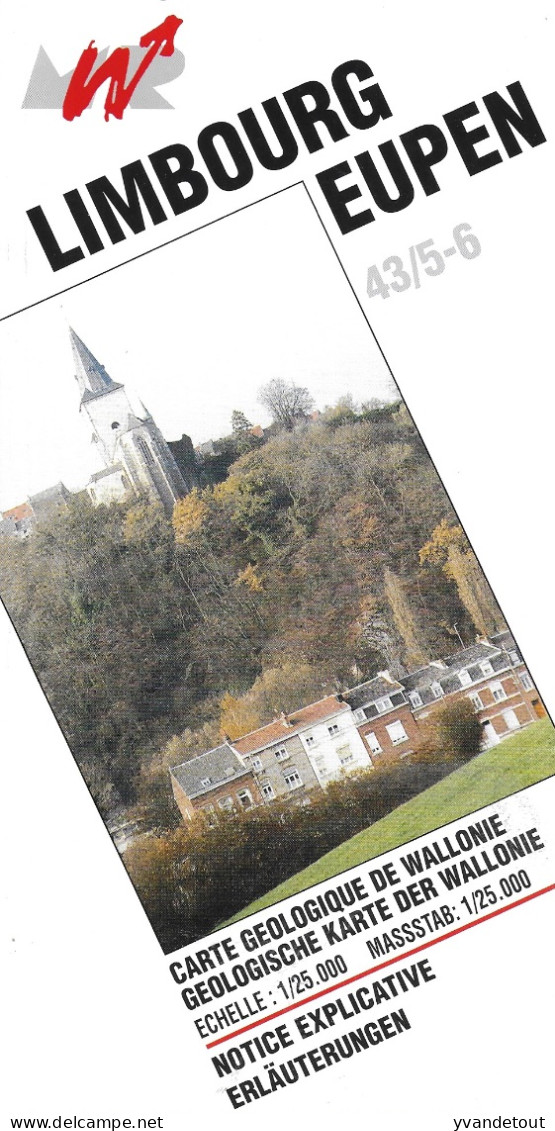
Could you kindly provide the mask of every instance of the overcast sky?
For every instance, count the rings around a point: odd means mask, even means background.
[[[320,410],[349,391],[359,401],[375,396],[390,399],[397,394],[384,362],[301,186],[257,205],[15,317],[0,326],[0,509],[7,509],[61,479],[70,489],[79,489],[99,466],[86,421],[79,415],[79,399],[68,333],[70,324],[116,381],[124,383],[134,406],[142,399],[168,440],[188,432],[194,444],[229,433],[232,409],[242,409],[253,424],[269,422],[256,397],[260,386],[276,376],[307,386]]]

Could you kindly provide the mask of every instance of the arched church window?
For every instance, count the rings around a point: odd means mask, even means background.
[[[119,422],[115,421],[111,424],[112,431],[113,430],[115,430],[119,428],[120,426]]]
[[[136,446],[146,462],[148,466],[153,466],[155,462],[152,452],[148,446],[142,438],[138,437],[136,440]]]

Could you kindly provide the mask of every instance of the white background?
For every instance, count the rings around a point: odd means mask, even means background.
[[[553,164],[552,31],[546,3],[477,4],[345,2],[340,5],[285,0],[272,8],[244,1],[169,8],[166,2],[27,5],[4,14],[1,92],[4,120],[4,178],[1,189],[2,312],[15,309],[91,272],[89,260],[59,285],[23,215],[34,204],[55,207],[63,192],[175,140],[193,143],[200,128],[312,77],[327,82],[334,66],[353,56],[369,61],[389,100],[394,115],[371,136],[359,134],[279,174],[258,173],[239,201],[214,192],[201,221],[305,176],[316,199],[315,171],[425,122],[519,78],[549,141],[472,179],[455,160],[438,171],[443,191],[348,237],[336,234],[331,216],[325,219],[387,358],[548,705],[553,710],[553,531],[551,485],[554,409],[552,380]],[[415,1029],[398,1043],[238,1113],[214,1093],[216,1078],[172,985],[161,952],[20,648],[3,615],[0,657],[4,761],[2,830],[5,837],[5,986],[7,1114],[161,1115],[171,1130],[198,1121],[281,1127],[285,1121],[315,1119],[326,1129],[350,1119],[381,1126],[450,1129],[460,1115],[553,1115],[549,993],[552,988],[552,895],[443,945],[433,959],[441,979],[414,1001]],[[70,125],[57,113],[19,110],[38,47],[42,43],[61,72],[69,69],[92,36],[100,46],[135,40],[171,11],[184,18],[185,75],[162,91],[177,108],[172,112],[129,112],[121,123],[104,123],[98,106]],[[429,237],[448,247],[453,225],[466,220],[481,239],[482,255],[475,262],[451,261],[444,275],[386,301],[364,299],[366,267]],[[98,270],[193,226],[191,219],[169,223],[98,257]],[[222,298],[214,278],[214,325]]]

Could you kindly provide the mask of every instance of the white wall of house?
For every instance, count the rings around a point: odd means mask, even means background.
[[[352,712],[348,710],[338,712],[324,721],[305,728],[299,735],[318,780],[322,786],[341,777],[345,773],[372,768],[370,757],[355,724]]]

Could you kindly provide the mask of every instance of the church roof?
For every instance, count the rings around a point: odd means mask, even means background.
[[[122,463],[115,463],[106,468],[105,468],[93,473],[90,478],[89,483],[95,483],[106,477],[119,474],[125,471]]]
[[[75,376],[81,392],[82,403],[93,398],[122,387],[122,385],[114,382],[105,369],[79,337],[70,327],[70,338],[76,371]]]

